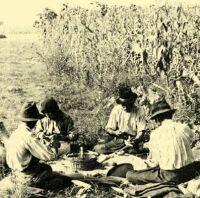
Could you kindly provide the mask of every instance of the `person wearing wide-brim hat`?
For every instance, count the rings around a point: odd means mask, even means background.
[[[101,143],[95,146],[94,149],[96,152],[106,154],[111,153],[123,147],[128,136],[131,136],[139,139],[141,137],[142,131],[144,131],[146,127],[145,115],[143,110],[139,107],[135,105],[135,102],[137,98],[137,94],[132,91],[131,87],[126,85],[123,85],[118,88],[118,96],[116,100],[116,104],[112,110],[107,124],[105,128],[105,129],[108,133],[108,140],[110,140],[111,141]]]
[[[45,96],[44,100],[42,100],[40,106],[40,111],[44,114],[44,118],[38,121],[35,128],[35,132],[37,137],[44,143],[52,147],[53,145],[54,140],[55,140],[59,141],[60,145],[60,149],[61,149],[66,152],[64,153],[68,153],[72,150],[71,149],[70,141],[73,135],[71,132],[74,126],[74,123],[71,117],[60,109],[58,104],[56,100],[51,96]]]
[[[40,163],[39,160],[45,161],[49,161],[53,160],[57,158],[57,154],[50,148],[40,142],[36,137],[33,132],[33,128],[34,128],[37,121],[44,117],[40,114],[36,106],[36,103],[32,101],[25,103],[22,107],[20,112],[16,119],[21,122],[18,127],[11,135],[8,140],[6,144],[6,160],[9,167],[13,172],[16,177],[17,182],[28,185],[35,186],[41,188],[52,188],[47,185],[47,178],[51,175],[52,171],[51,167],[44,163]],[[66,182],[70,182],[69,178],[67,178]]]
[[[150,136],[150,140],[148,145],[150,152],[149,156],[146,162],[150,168],[143,171],[129,171],[126,176],[128,180],[134,184],[143,184],[151,182],[173,182],[177,184],[187,181],[195,177],[200,169],[200,164],[195,162],[194,161],[193,153],[190,146],[192,139],[194,135],[191,129],[185,124],[173,121],[172,119],[175,112],[166,101],[162,99],[162,100],[154,103],[151,108],[151,119],[155,121],[158,125],[156,129],[151,132]]]

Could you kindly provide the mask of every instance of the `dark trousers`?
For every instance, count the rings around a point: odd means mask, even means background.
[[[24,181],[26,185],[28,185],[34,187],[50,190],[57,190],[62,189],[71,185],[71,180],[69,177],[52,172],[52,167],[47,164],[37,162],[39,163],[34,163],[22,172],[19,174],[17,176],[19,180],[20,181]]]
[[[163,170],[158,167],[148,169],[137,171],[131,171],[127,172],[126,177],[130,183],[131,182],[133,184],[139,184],[156,183],[171,182],[177,184],[179,184],[190,180],[199,175],[200,171],[200,162],[195,162],[179,169],[173,170]]]
[[[113,138],[113,139],[107,142],[98,144],[94,147],[95,152],[102,154],[109,154],[114,152],[120,149],[125,146],[124,139],[120,138]]]

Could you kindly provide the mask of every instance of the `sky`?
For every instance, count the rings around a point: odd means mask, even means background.
[[[175,3],[175,2],[179,3],[181,2],[184,4],[188,4],[188,3],[193,5],[197,4],[200,5],[200,0],[144,0],[106,0],[54,0],[0,0],[0,21],[3,21],[5,26],[9,28],[25,28],[32,27],[32,25],[37,16],[37,14],[41,12],[47,7],[52,9],[56,11],[59,11],[63,3],[68,3],[73,6],[77,6],[78,5],[82,6],[87,7],[89,6],[91,2],[95,2],[97,1],[103,3],[111,4],[124,5],[130,5],[131,3],[144,6],[153,3],[159,4],[166,1]]]

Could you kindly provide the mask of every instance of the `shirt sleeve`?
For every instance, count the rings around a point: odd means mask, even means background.
[[[34,132],[37,133],[42,132],[40,131],[44,131],[44,129],[43,125],[42,120],[38,120],[36,124]]]
[[[159,160],[158,162],[159,156],[159,152],[157,147],[156,144],[158,144],[158,140],[155,136],[154,132],[153,130],[150,136],[150,139],[148,144],[149,150],[149,155],[147,159],[148,163],[149,161],[150,163],[155,165],[155,166],[159,165]]]
[[[192,143],[194,139],[195,133],[186,125],[184,128],[184,132],[186,136],[187,136],[189,141],[191,142],[189,143]]]
[[[115,106],[111,112],[108,122],[105,128],[106,130],[110,129],[115,130],[117,130],[118,126],[117,115],[117,109]]]
[[[47,161],[54,160],[56,157],[56,153],[55,153],[47,146],[43,144],[42,144],[33,134],[29,136],[26,146],[26,148],[32,155],[41,160]]]

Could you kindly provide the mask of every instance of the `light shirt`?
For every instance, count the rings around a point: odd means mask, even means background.
[[[145,129],[146,125],[145,117],[144,115],[144,111],[138,107],[134,107],[132,112],[128,112],[124,110],[124,108],[120,105],[116,105],[113,109],[110,115],[108,122],[106,126],[106,130],[109,129],[115,130],[119,129],[121,132],[125,132],[129,134],[134,136],[137,135],[138,132],[140,132]]]
[[[33,157],[33,156],[37,158],[38,159],[46,161],[52,160],[56,158],[56,154],[48,147],[43,144],[39,141],[37,139],[28,127],[23,123],[18,126],[17,130],[12,133],[6,145],[6,157],[7,163],[10,168],[15,171],[22,171],[26,169],[29,165],[30,164]]]
[[[73,122],[72,118],[68,115],[62,112],[60,112],[59,116],[56,121],[51,119],[50,118],[45,116],[45,117],[37,122],[35,129],[35,133],[37,133],[41,132],[46,135],[58,134],[63,135],[67,135],[69,131],[73,128]]]
[[[187,165],[193,162],[195,160],[194,159],[190,144],[194,135],[191,129],[185,124],[175,122],[171,120],[164,120],[161,125],[158,128],[151,132],[150,136],[149,147],[150,152],[149,156],[149,160],[153,162],[154,164],[159,166],[161,169],[166,170],[173,170],[178,169]]]

